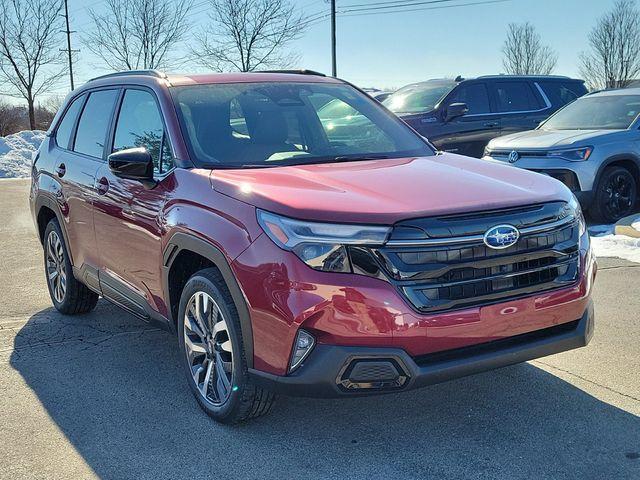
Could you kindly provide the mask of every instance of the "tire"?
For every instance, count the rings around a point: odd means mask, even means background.
[[[596,187],[594,201],[589,211],[594,221],[602,223],[614,223],[620,219],[634,212],[637,204],[637,184],[632,174],[626,168],[619,166],[608,167],[603,171]]]
[[[44,256],[45,276],[50,296],[54,307],[63,314],[70,315],[80,314],[89,312],[96,306],[99,296],[75,278],[62,231],[57,219],[52,219],[46,227],[44,235]]]
[[[238,312],[224,280],[216,268],[208,268],[195,273],[187,282],[181,295],[177,325],[178,340],[182,361],[189,386],[200,406],[209,416],[220,423],[231,424],[239,423],[268,413],[272,407],[275,398],[274,394],[259,387],[252,382],[249,376]]]

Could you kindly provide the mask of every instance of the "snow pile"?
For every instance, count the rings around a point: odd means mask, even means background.
[[[24,178],[29,176],[31,167],[31,156],[33,151],[37,149],[45,137],[45,132],[36,130],[34,131],[23,131],[4,137],[0,137],[0,178]]]
[[[624,235],[618,235],[614,234],[614,225],[597,225],[589,227],[589,231],[591,235],[591,244],[596,257],[615,257],[625,259],[633,262],[640,263],[640,238],[635,238]],[[632,224],[633,228],[640,230],[640,216]]]

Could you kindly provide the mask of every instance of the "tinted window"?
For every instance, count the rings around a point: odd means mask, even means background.
[[[510,82],[499,82],[494,85],[498,112],[510,112],[536,110],[541,108],[533,94],[528,83],[516,81]]]
[[[104,90],[91,93],[84,108],[79,122],[75,140],[74,151],[102,159],[104,143],[106,138],[114,103],[118,94],[118,90]]]
[[[161,114],[153,95],[145,90],[126,90],[118,117],[114,140],[113,151],[141,147],[146,149],[152,156],[154,163],[154,172],[163,173],[172,168],[172,156],[168,141],[165,137]]]
[[[447,100],[447,104],[458,103],[465,103],[469,110],[468,114],[476,114],[489,113],[490,111],[488,91],[485,84],[476,84],[462,85],[457,89],[455,90],[451,98]]]
[[[579,82],[546,81],[539,81],[538,83],[549,99],[552,105],[561,106],[571,102],[587,93],[585,86]]]
[[[640,113],[640,95],[604,95],[602,96],[589,96],[581,98],[561,109],[540,127],[545,130],[557,129],[562,130],[591,130],[614,129],[627,129]]]
[[[360,160],[364,157],[386,158],[433,155],[433,151],[408,127],[381,107],[377,102],[348,85],[313,83],[269,83],[265,82],[184,86],[171,88],[188,146],[194,158],[209,166],[221,165],[226,167],[318,163],[322,162]],[[319,110],[332,102],[338,110],[352,111],[351,116],[326,118]]]
[[[457,84],[451,81],[430,81],[422,83],[409,85],[393,93],[382,102],[387,108],[396,113],[418,113],[427,112],[433,110],[440,100],[442,100]]]
[[[62,148],[68,148],[74,126],[84,98],[84,95],[74,100],[64,115],[63,119],[60,121],[56,131],[56,144]]]

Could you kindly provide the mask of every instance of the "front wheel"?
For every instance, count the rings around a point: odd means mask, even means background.
[[[220,273],[214,268],[200,270],[190,278],[183,290],[180,301],[178,321],[178,337],[188,383],[201,408],[210,416],[221,423],[237,423],[268,413],[274,401],[274,395],[253,384],[249,377],[238,313],[232,298]]]
[[[605,169],[602,174],[596,187],[594,202],[590,210],[591,215],[595,221],[603,223],[614,223],[624,217],[634,212],[637,202],[637,187],[636,182],[632,174],[626,168],[619,166],[612,166]]]

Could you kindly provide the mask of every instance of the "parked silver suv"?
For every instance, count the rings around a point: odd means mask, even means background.
[[[518,167],[546,174],[560,180],[572,190],[583,206],[596,221],[611,223],[633,212],[637,204],[638,186],[640,182],[640,88],[603,91],[589,94],[578,99],[557,112],[535,129],[496,138],[490,141],[485,150],[484,159],[511,163]]]

